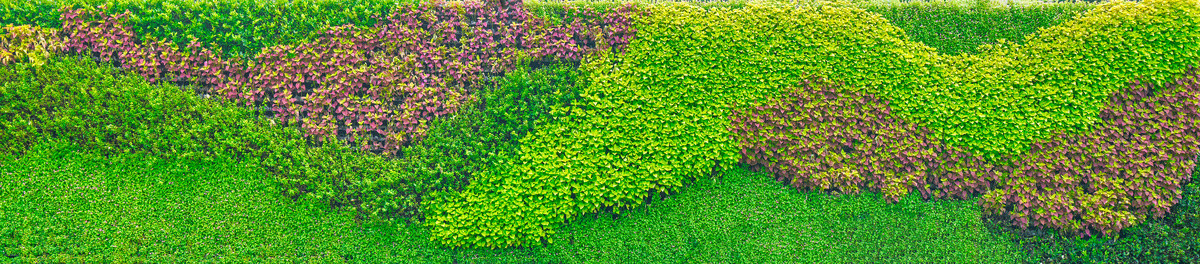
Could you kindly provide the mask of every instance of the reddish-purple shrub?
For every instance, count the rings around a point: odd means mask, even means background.
[[[739,140],[744,163],[755,169],[766,171],[800,189],[853,193],[865,188],[882,192],[889,201],[895,201],[915,188],[925,198],[968,198],[974,194],[984,194],[979,202],[987,213],[1008,217],[1019,227],[1043,227],[1090,235],[1095,231],[1105,234],[1119,231],[1151,217],[1162,218],[1180,198],[1182,187],[1191,175],[1200,146],[1200,77],[1194,69],[1188,76],[1162,88],[1136,82],[1128,89],[1115,94],[1100,115],[1102,121],[1092,133],[1080,135],[1059,134],[1034,144],[1027,154],[1005,159],[1012,164],[991,164],[959,148],[948,146],[930,137],[927,129],[892,117],[886,101],[881,102],[869,94],[850,92],[820,80],[804,82],[785,96],[763,105],[742,107],[731,115],[735,140]]]
[[[1030,151],[1015,160],[1015,167],[1001,186],[985,195],[980,202],[988,212],[1009,216],[1019,227],[1033,226],[1080,232],[1084,235],[1091,235],[1093,231],[1110,234],[1144,221],[1146,217],[1162,218],[1181,197],[1182,188],[1190,178],[1200,146],[1200,75],[1193,69],[1187,76],[1163,87],[1154,87],[1148,83],[1133,82],[1129,88],[1113,94],[1100,115],[1101,121],[1093,132],[1080,135],[1058,134],[1047,140],[1034,143]]]
[[[193,84],[200,91],[250,106],[263,107],[286,124],[297,124],[309,137],[318,138],[334,135],[370,150],[394,155],[404,146],[423,137],[429,120],[454,113],[475,89],[485,84],[488,76],[502,75],[518,64],[536,61],[580,61],[586,54],[602,49],[623,50],[635,33],[631,18],[636,12],[628,5],[602,14],[589,9],[576,12],[578,17],[560,25],[552,25],[530,14],[519,1],[498,0],[483,2],[470,1],[458,3],[435,1],[399,8],[371,28],[361,29],[349,25],[334,27],[324,32],[314,41],[294,46],[278,46],[265,49],[251,62],[223,60],[210,49],[193,42],[183,49],[151,37],[141,40],[121,21],[128,13],[110,15],[86,10],[62,10],[67,51],[86,54],[140,74],[152,82],[162,80],[181,85]]]
[[[946,147],[930,137],[926,129],[891,116],[891,110],[886,101],[881,101],[873,95],[849,91],[819,78],[802,83],[786,95],[765,105],[750,107],[746,110],[734,110],[732,117],[734,137],[741,143],[742,162],[757,170],[770,172],[796,188],[810,190],[829,190],[841,193],[854,193],[864,188],[874,191],[882,191],[888,200],[897,201],[915,187],[925,197],[965,197],[987,190],[996,179],[996,175],[982,159],[957,148]]]

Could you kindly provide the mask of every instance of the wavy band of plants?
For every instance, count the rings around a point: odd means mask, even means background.
[[[424,2],[417,6],[403,6],[371,28],[359,29],[349,25],[334,27],[324,32],[313,42],[292,46],[269,47],[256,56],[257,63],[222,59],[195,40],[185,48],[191,52],[183,52],[173,44],[153,37],[141,41],[121,20],[130,13],[108,15],[83,9],[62,11],[63,31],[68,52],[81,52],[136,72],[152,82],[162,80],[182,85],[195,83],[199,92],[212,94],[250,106],[262,107],[285,124],[298,124],[309,138],[319,139],[335,135],[365,149],[394,155],[404,146],[422,138],[431,119],[452,114],[492,75],[501,75],[519,64],[534,61],[578,61],[586,54],[600,50],[622,50],[635,33],[628,15],[634,11],[629,5],[602,14],[590,9],[579,10],[563,25],[549,25],[523,8],[521,1],[504,0],[481,2]]]
[[[1193,70],[1188,77],[1161,87],[1139,82],[1114,95],[1101,113],[1101,128],[1089,134],[1073,135],[1061,133],[1048,140],[1036,142],[1032,151],[1018,158],[1014,166],[994,166],[956,147],[948,147],[928,137],[928,129],[892,118],[888,105],[867,94],[839,91],[834,85],[806,83],[780,100],[734,113],[733,119],[735,138],[741,139],[743,162],[758,170],[770,172],[798,189],[856,193],[863,187],[882,192],[892,202],[911,189],[919,190],[924,198],[966,198],[973,194],[984,194],[980,202],[987,212],[1009,216],[1019,227],[1034,226],[1081,232],[1090,236],[1092,230],[1110,234],[1142,221],[1145,215],[1162,218],[1181,197],[1182,188],[1191,177],[1200,145],[1200,76]]]
[[[636,206],[652,193],[678,190],[684,183],[738,163],[742,140],[735,137],[730,120],[736,105],[764,105],[785,94],[813,75],[844,83],[842,94],[872,96],[890,108],[890,116],[871,117],[881,123],[875,142],[877,158],[901,158],[868,168],[883,175],[863,174],[861,163],[830,165],[850,157],[845,150],[825,149],[831,156],[811,161],[829,170],[811,176],[781,175],[814,186],[846,192],[865,187],[881,189],[892,201],[916,188],[929,197],[956,197],[988,191],[983,199],[987,209],[1010,214],[1017,224],[1110,232],[1141,220],[1137,213],[1159,213],[1176,199],[1180,171],[1189,169],[1192,140],[1160,138],[1123,147],[1123,156],[1076,156],[1054,153],[1128,144],[1072,141],[1060,137],[1077,137],[1082,140],[1112,131],[1131,132],[1102,113],[1117,92],[1137,80],[1164,89],[1192,89],[1185,85],[1168,86],[1200,61],[1200,9],[1195,1],[1175,0],[1105,3],[1073,19],[1028,35],[1023,45],[1006,42],[980,47],[979,54],[948,56],[909,38],[879,15],[850,6],[798,7],[755,3],[740,9],[698,7],[671,3],[648,6],[649,15],[636,19],[638,33],[623,55],[599,55],[580,66],[590,85],[581,89],[582,102],[553,110],[562,115],[526,137],[512,159],[480,172],[462,192],[438,193],[423,207],[434,239],[452,246],[504,247],[544,243],[554,227],[585,213]],[[1184,133],[1192,129],[1189,119],[1148,119],[1142,123]],[[1115,174],[1080,176],[1050,169],[1067,168],[1078,173],[1099,160],[1122,165],[1092,171]],[[836,136],[817,134],[827,144],[855,136],[851,131]],[[1064,142],[1063,150],[1041,148],[1052,142]],[[1149,147],[1185,146],[1166,153]],[[1165,106],[1185,114],[1186,103]],[[1120,189],[1136,196],[1117,199]],[[874,112],[845,112],[847,118]],[[950,173],[932,179],[930,170]],[[1046,157],[1065,157],[1042,166]],[[1149,100],[1183,100],[1151,96]],[[930,152],[939,148],[954,155]],[[819,140],[805,146],[818,149]],[[1087,187],[1098,191],[1085,195]]]

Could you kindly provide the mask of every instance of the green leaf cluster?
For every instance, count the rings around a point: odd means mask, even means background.
[[[434,120],[425,140],[404,149],[403,158],[405,169],[402,173],[411,174],[411,178],[421,180],[413,184],[420,184],[418,194],[433,192],[456,192],[464,188],[474,175],[506,159],[518,149],[520,140],[532,132],[537,125],[545,122],[553,116],[550,110],[556,107],[568,106],[579,100],[578,82],[582,82],[574,66],[566,64],[555,64],[537,69],[520,67],[499,79],[496,85],[488,87],[476,92],[466,106],[449,118]]]
[[[5,154],[19,156],[41,139],[52,138],[67,140],[83,149],[107,155],[135,152],[188,160],[204,160],[216,156],[234,157],[260,167],[275,177],[287,197],[313,199],[333,207],[352,211],[361,219],[391,219],[415,216],[422,197],[431,190],[454,191],[463,188],[473,174],[515,150],[518,142],[533,129],[535,123],[548,118],[549,107],[572,104],[580,95],[575,89],[579,76],[572,65],[553,65],[533,70],[521,68],[497,80],[496,84],[476,92],[468,106],[454,116],[434,121],[426,141],[405,149],[401,158],[393,159],[340,144],[331,137],[319,142],[309,142],[297,128],[280,125],[275,119],[258,116],[255,111],[220,100],[206,99],[191,93],[191,89],[165,85],[151,85],[135,74],[120,74],[110,66],[87,59],[54,56],[46,66],[37,67],[29,63],[19,63],[0,68],[0,118],[0,140]]]
[[[959,1],[942,1],[911,1],[880,4],[862,4],[862,8],[881,15],[894,25],[904,30],[911,39],[935,48],[940,52],[947,55],[968,54],[977,52],[977,48],[985,44],[997,44],[1000,39],[1016,43],[1022,43],[1027,35],[1039,29],[1057,25],[1087,11],[1096,5],[1084,2],[1070,2],[1041,4],[993,6],[972,4],[965,5]]]
[[[753,4],[741,9],[719,8],[705,9],[679,3],[650,6],[651,15],[639,19],[639,33],[624,56],[602,55],[581,66],[590,84],[581,91],[582,103],[553,110],[559,115],[525,139],[513,158],[479,172],[463,192],[440,196],[426,211],[434,239],[452,246],[504,247],[540,244],[556,225],[581,214],[637,206],[649,193],[674,191],[691,179],[734,164],[738,159],[736,142],[730,139],[728,115],[733,104],[765,101],[806,77],[814,75],[845,82],[850,89],[861,89],[888,101],[897,117],[930,128],[935,138],[997,161],[1026,151],[1030,143],[1061,131],[1072,133],[1089,130],[1106,98],[1129,81],[1138,79],[1161,83],[1181,74],[1188,66],[1200,60],[1200,12],[1194,2],[1174,0],[1152,0],[1143,2],[1115,2],[1102,5],[1077,18],[1027,36],[1024,45],[1004,41],[982,47],[979,55],[942,55],[932,48],[912,41],[880,15],[850,6],[785,7]]]
[[[414,0],[204,0],[33,0],[29,1],[3,1],[0,5],[0,24],[33,25],[49,28],[61,28],[60,7],[97,9],[106,8],[110,14],[121,13],[127,10],[132,12],[126,23],[141,37],[149,36],[168,41],[182,47],[190,43],[193,36],[199,42],[218,47],[219,54],[226,58],[252,59],[265,48],[283,45],[294,45],[314,40],[319,33],[332,26],[353,25],[359,27],[373,26],[397,8],[404,6],[414,6],[421,1]],[[546,18],[553,24],[567,22],[576,15],[571,11],[584,7],[592,7],[601,12],[606,12],[622,4],[614,3],[575,4],[538,3],[530,4],[529,8],[533,14]]]
[[[54,29],[50,29],[27,25],[16,26],[8,25],[3,26],[3,34],[0,34],[0,64],[5,64],[28,61],[37,66],[43,65],[49,57],[63,50],[64,46],[58,35],[58,31]]]
[[[0,149],[10,156],[18,156],[43,139],[51,138],[68,141],[84,150],[104,155],[114,155],[133,152],[184,160],[208,160],[214,157],[229,157],[258,166],[275,177],[290,197],[298,199],[314,199],[329,206],[358,211],[358,217],[389,217],[411,213],[416,208],[410,179],[401,178],[402,163],[338,144],[315,144],[305,139],[298,129],[281,125],[268,118],[258,116],[253,110],[222,101],[202,98],[189,89],[168,85],[152,85],[136,74],[119,74],[113,67],[84,58],[54,57],[42,66],[36,67],[29,63],[18,63],[0,68],[0,129]],[[324,142],[338,142],[332,136]]]
[[[194,37],[201,42],[219,47],[222,57],[251,59],[264,48],[282,45],[292,45],[314,39],[317,34],[328,27],[352,24],[360,27],[374,25],[378,16],[388,15],[395,7],[413,4],[417,1],[405,0],[272,0],[265,1],[245,0],[74,0],[62,1],[34,0],[30,1],[6,1],[0,5],[0,24],[35,25],[59,29],[63,23],[59,19],[60,7],[97,9],[102,8],[110,9],[108,13],[123,13],[126,9],[132,13],[127,23],[139,36],[151,36],[171,42],[181,47],[190,43]]]

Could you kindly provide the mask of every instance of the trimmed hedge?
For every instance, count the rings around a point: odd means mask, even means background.
[[[521,68],[498,80],[497,85],[480,90],[457,115],[433,122],[429,140],[404,149],[401,158],[392,159],[339,144],[330,144],[327,137],[319,147],[312,147],[301,131],[223,100],[210,100],[171,85],[150,85],[136,75],[119,74],[107,65],[70,57],[50,57],[46,66],[18,63],[0,69],[0,78],[5,84],[0,87],[0,128],[4,128],[0,136],[6,154],[20,155],[41,138],[59,138],[71,140],[83,148],[109,155],[121,152],[143,152],[169,158],[202,159],[211,155],[226,155],[262,167],[281,183],[286,197],[312,199],[340,209],[354,211],[360,219],[421,218],[417,209],[424,195],[433,190],[454,191],[463,188],[475,172],[494,163],[497,157],[513,151],[522,137],[530,131],[550,106],[568,104],[576,100],[577,73],[568,65],[552,65],[536,70]]]
[[[539,244],[559,224],[583,213],[634,206],[652,192],[673,191],[691,179],[734,164],[738,159],[737,140],[731,140],[729,113],[739,102],[762,103],[782,94],[781,90],[813,75],[845,82],[850,92],[862,91],[887,101],[897,119],[929,128],[932,138],[1001,166],[1009,166],[1035,142],[1046,140],[1059,133],[1078,134],[1092,131],[1109,96],[1132,79],[1160,85],[1180,76],[1188,66],[1200,61],[1200,12],[1193,1],[1153,0],[1138,3],[1122,2],[1103,4],[1077,19],[1031,34],[1022,45],[1006,43],[984,47],[979,55],[943,56],[927,46],[912,42],[880,16],[854,7],[829,6],[813,7],[751,5],[743,9],[705,9],[679,4],[652,5],[650,15],[638,18],[638,35],[623,57],[600,56],[583,67],[591,86],[583,89],[581,105],[553,110],[564,115],[530,135],[512,160],[480,172],[463,192],[444,195],[425,209],[435,239],[452,246],[504,247]],[[1017,186],[1030,179],[1003,177],[992,186]],[[1094,225],[1112,229],[1114,222],[1106,220]],[[1045,217],[1041,223],[1062,221]],[[1020,206],[1015,212],[1034,209]]]

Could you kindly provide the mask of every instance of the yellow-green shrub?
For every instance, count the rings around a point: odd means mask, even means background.
[[[33,26],[25,25],[14,26],[10,25],[3,26],[4,34],[0,34],[0,65],[5,65],[17,62],[22,62],[27,61],[34,65],[40,66],[45,64],[48,57],[63,50],[63,42],[58,35],[57,29],[50,29]]]
[[[505,164],[485,170],[461,193],[447,194],[426,207],[428,225],[432,226],[433,237],[451,245],[492,247],[536,244],[553,229],[553,225],[580,214],[611,207],[620,212],[620,208],[638,205],[649,192],[678,190],[687,181],[738,161],[737,146],[728,133],[729,106],[736,100],[766,99],[776,87],[793,82],[806,72],[842,71],[841,77],[862,70],[881,75],[890,67],[833,67],[857,61],[869,61],[894,68],[921,70],[896,52],[923,51],[914,61],[928,61],[934,56],[932,49],[903,41],[900,31],[877,16],[856,9],[838,8],[787,10],[758,6],[738,10],[714,9],[710,12],[681,4],[654,8],[652,16],[645,17],[638,36],[623,57],[609,56],[597,58],[582,67],[590,82],[577,106],[555,109],[555,120],[524,139],[521,149]],[[842,50],[846,56],[837,59],[812,56],[819,50]],[[813,63],[820,59],[834,59],[842,62]]]

